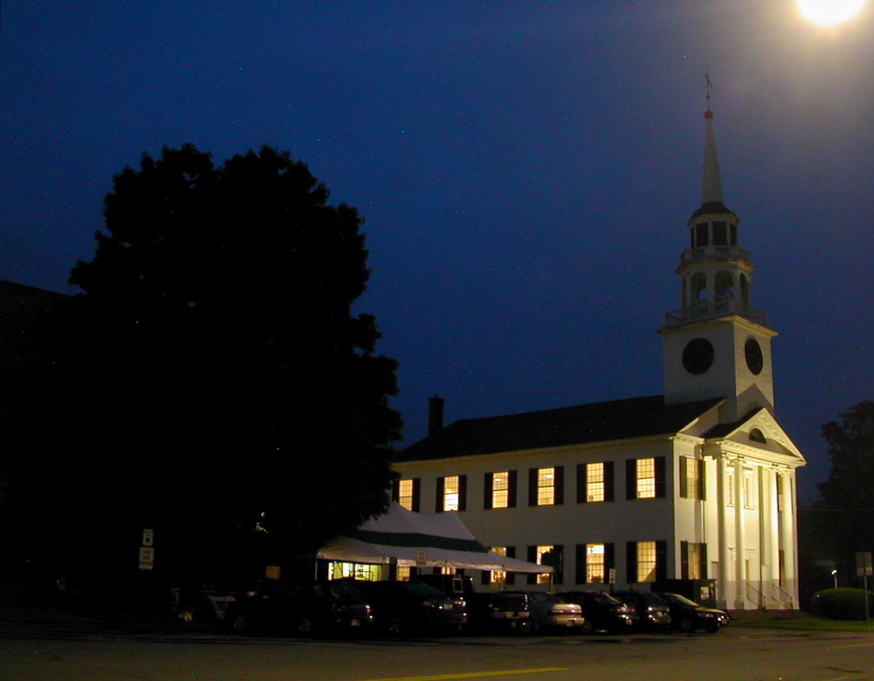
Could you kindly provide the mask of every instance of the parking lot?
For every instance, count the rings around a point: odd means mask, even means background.
[[[0,681],[177,681],[181,679],[207,679],[211,681],[356,681],[464,679],[530,679],[534,681],[638,681],[643,678],[685,681],[874,681],[874,634],[827,634],[750,629],[730,626],[715,634],[601,635],[412,637],[398,640],[370,639],[318,639],[240,636],[208,628],[139,624],[120,626],[53,613],[34,614],[0,610]]]

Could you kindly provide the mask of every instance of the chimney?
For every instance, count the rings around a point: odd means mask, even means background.
[[[444,399],[438,395],[429,398],[429,409],[428,432],[429,437],[433,436],[443,428],[444,412]]]

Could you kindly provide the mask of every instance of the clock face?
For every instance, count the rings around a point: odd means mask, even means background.
[[[713,362],[715,355],[713,345],[707,340],[703,338],[698,338],[689,342],[684,349],[682,359],[684,368],[690,373],[694,375],[702,374],[710,368]]]
[[[750,338],[745,342],[745,357],[747,365],[752,374],[758,375],[762,372],[764,362],[762,350],[758,342],[754,339]]]

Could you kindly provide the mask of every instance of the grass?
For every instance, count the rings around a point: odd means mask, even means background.
[[[730,627],[755,628],[761,628],[805,631],[842,632],[874,632],[874,616],[869,620],[870,628],[866,628],[866,621],[834,620],[828,620],[805,615],[791,618],[756,619],[752,620],[735,620],[731,622]]]

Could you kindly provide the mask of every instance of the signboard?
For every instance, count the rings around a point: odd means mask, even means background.
[[[426,552],[423,550],[417,550],[417,554],[416,561],[418,567],[424,567],[426,564]]]
[[[154,567],[154,548],[144,546],[139,549],[139,570],[152,570]]]
[[[874,564],[872,564],[872,552],[856,552],[856,562],[857,576],[870,576],[874,575]]]

